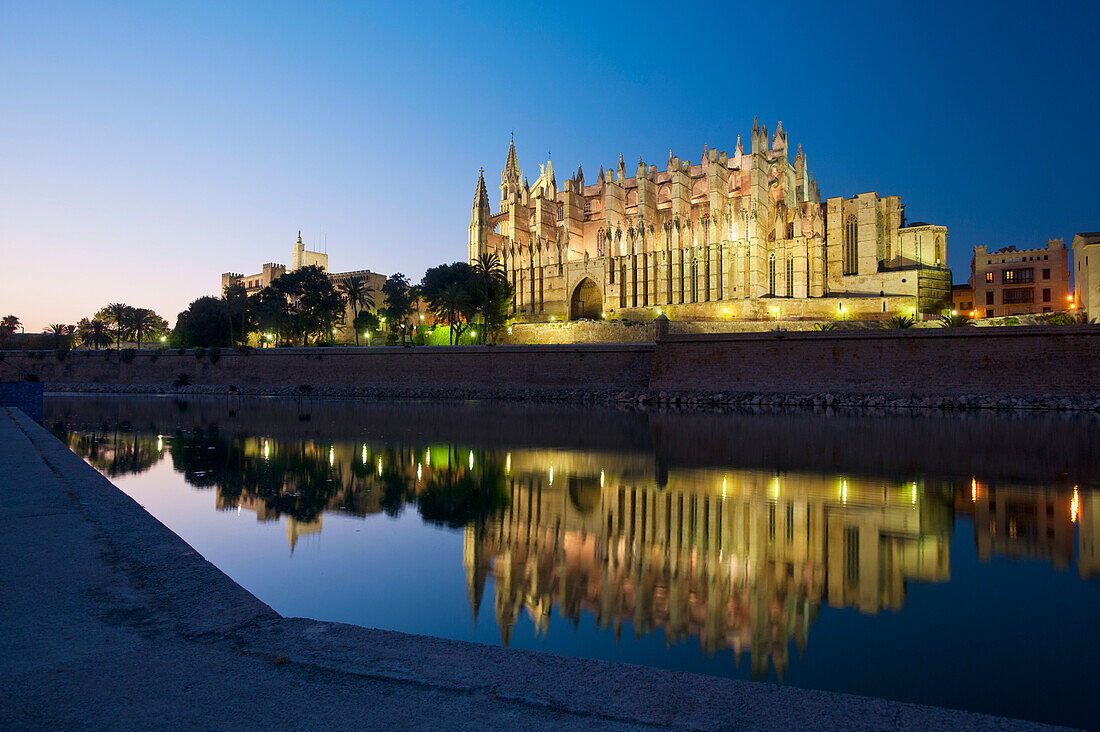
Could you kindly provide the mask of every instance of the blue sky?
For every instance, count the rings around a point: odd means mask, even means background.
[[[429,265],[462,258],[477,169],[484,167],[493,194],[513,129],[521,166],[533,180],[550,150],[559,178],[583,164],[588,177],[620,155],[663,165],[669,153],[698,160],[705,144],[729,151],[757,117],[772,130],[781,118],[793,144],[801,143],[825,197],[871,191],[902,196],[908,217],[949,226],[949,262],[964,282],[973,244],[1030,246],[1100,227],[1100,153],[1093,141],[1100,106],[1094,46],[1100,3],[827,3],[543,4],[509,3],[24,3],[0,0],[0,309],[20,316],[30,332],[50,322],[73,322],[111,300],[152,307],[171,320],[195,296],[216,293],[221,271],[256,272],[264,261],[286,262],[298,229],[308,244],[327,243],[331,268],[405,272],[416,280]]]

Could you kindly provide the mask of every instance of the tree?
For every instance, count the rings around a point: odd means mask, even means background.
[[[17,330],[21,328],[21,323],[19,318],[14,315],[8,315],[0,319],[0,335],[8,336],[12,334]]]
[[[111,336],[108,324],[103,320],[96,318],[83,318],[77,325],[77,332],[79,336],[81,344],[97,349],[111,345]]]
[[[150,309],[142,308],[132,308],[126,317],[126,330],[129,335],[136,338],[139,349],[143,340],[151,340],[167,332],[169,326],[166,321]]]
[[[96,313],[95,317],[108,323],[115,337],[116,343],[116,350],[120,351],[121,345],[121,340],[126,331],[126,323],[128,318],[128,314],[131,309],[128,305],[121,303],[113,303],[108,305]]]
[[[70,329],[73,327],[65,324],[55,323],[48,326],[46,332],[54,336],[54,347],[58,349],[71,347],[71,342],[68,338],[71,334]]]
[[[244,341],[248,329],[249,297],[243,283],[238,280],[227,285],[223,292],[223,299],[226,304],[227,316],[229,320],[230,338],[231,342],[235,343]]]
[[[249,305],[252,322],[261,330],[261,341],[277,346],[290,325],[289,307],[286,295],[281,290],[269,285],[253,296]]]
[[[464,262],[457,262],[450,264],[444,264],[431,268],[426,271],[420,288],[424,298],[437,319],[447,324],[450,328],[450,342],[454,344],[477,311],[479,299],[474,287],[473,267]]]
[[[360,306],[372,310],[375,306],[372,290],[367,286],[365,278],[359,277],[350,277],[339,284],[347,303],[351,306],[353,313],[352,325],[355,332],[355,340],[357,347],[359,343],[359,329],[356,324],[360,314]]]
[[[295,331],[303,345],[307,344],[310,336],[319,334],[331,341],[333,326],[344,310],[344,298],[336,289],[329,277],[321,267],[310,265],[281,276],[272,286],[286,297],[288,310],[295,327]]]
[[[361,332],[367,334],[369,346],[369,333],[378,330],[380,324],[378,315],[374,312],[367,310],[363,310],[354,318],[353,325],[357,335]]]
[[[175,328],[172,332],[174,343],[180,347],[202,347],[227,346],[231,344],[226,304],[222,299],[210,296],[203,296],[193,301],[186,310],[178,315]]]
[[[386,300],[386,304],[382,311],[385,317],[389,319],[391,328],[394,332],[399,334],[403,344],[407,327],[407,321],[413,310],[412,288],[407,277],[399,272],[388,277],[382,288],[382,292]]]
[[[483,324],[482,333],[482,344],[487,343],[491,332],[500,326],[493,307],[494,295],[499,299],[502,292],[508,284],[504,268],[496,253],[483,253],[476,257],[472,266],[472,275],[478,291],[481,296],[481,305],[480,309]],[[509,302],[512,297],[509,292]]]

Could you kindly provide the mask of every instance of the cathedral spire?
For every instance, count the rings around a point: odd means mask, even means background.
[[[510,143],[504,174],[506,179],[511,182],[519,183],[520,177],[515,147],[513,139]]]
[[[479,170],[479,176],[475,191],[474,208],[479,210],[483,204],[488,208],[489,201],[484,179],[484,171],[483,168]]]
[[[623,155],[624,154],[620,153],[616,173],[616,180],[621,182],[621,181],[625,180],[625,167]]]

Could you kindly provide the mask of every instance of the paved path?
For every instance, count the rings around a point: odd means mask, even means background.
[[[1036,725],[953,711],[850,696],[661,671],[645,667],[577,659],[280,616],[228,578],[20,411],[0,410],[0,728],[232,728],[539,729],[563,727],[581,729],[1039,729]]]

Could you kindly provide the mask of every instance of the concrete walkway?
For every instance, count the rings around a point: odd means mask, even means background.
[[[705,729],[1041,729],[1037,725],[960,712],[844,695],[661,671],[645,667],[577,659],[279,616],[209,563],[41,427],[16,410],[0,409],[0,658],[0,725],[4,728],[230,728],[541,729],[555,727],[608,730],[650,728]]]

